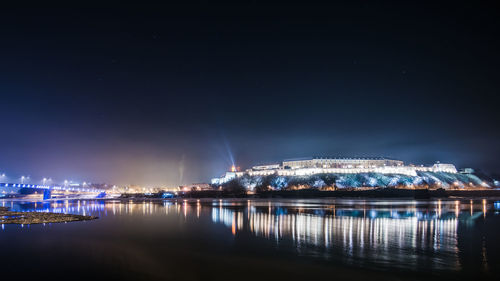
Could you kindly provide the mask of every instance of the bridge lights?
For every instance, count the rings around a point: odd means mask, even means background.
[[[25,184],[24,183],[25,180],[29,180],[29,176],[21,176],[21,184]]]

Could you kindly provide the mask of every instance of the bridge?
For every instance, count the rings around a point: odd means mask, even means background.
[[[45,200],[53,198],[83,195],[88,195],[92,196],[95,195],[95,198],[102,198],[106,196],[106,190],[89,187],[63,186],[53,185],[55,186],[47,185],[30,184],[8,183],[0,183],[0,198],[4,197],[8,195],[25,196],[33,194],[43,194],[43,199]]]

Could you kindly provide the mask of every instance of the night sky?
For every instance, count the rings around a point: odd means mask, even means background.
[[[243,168],[256,164],[303,156],[387,156],[418,164],[431,164],[437,160],[491,172],[500,172],[498,93],[500,88],[500,10],[484,2],[461,5],[457,2],[434,4],[370,1],[347,1],[341,4],[315,4],[311,1],[275,4],[265,1],[234,1],[230,4],[210,1],[180,1],[174,6],[155,6],[138,2],[130,6],[118,3],[106,6],[43,6],[3,7],[0,11],[0,171],[13,179],[29,174],[34,182],[42,177],[97,182],[167,185],[205,181],[224,172],[231,165],[230,156]]]

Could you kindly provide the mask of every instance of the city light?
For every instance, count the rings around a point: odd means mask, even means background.
[[[489,184],[470,172],[471,169],[463,169],[467,172],[459,172],[454,165],[437,162],[431,166],[417,165],[406,165],[403,161],[379,157],[369,158],[336,158],[310,157],[285,160],[278,164],[271,164],[254,166],[242,172],[233,165],[228,172],[217,178],[211,180],[212,185],[222,185],[233,180],[241,180],[241,184],[251,192],[264,177],[272,177],[271,189],[279,189],[286,188],[293,179],[300,179],[309,183],[292,185],[292,189],[317,188],[329,187],[323,180],[319,178],[329,174],[337,188],[358,188],[399,187],[413,189],[422,187],[449,188],[461,189],[466,188],[489,188]]]
[[[20,180],[21,178],[21,184],[25,184],[23,183],[31,178],[28,176],[21,176]]]

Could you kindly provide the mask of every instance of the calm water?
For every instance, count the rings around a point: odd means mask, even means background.
[[[457,278],[494,279],[499,272],[500,260],[500,202],[493,200],[425,200],[421,201],[383,200],[240,200],[118,201],[60,201],[48,203],[12,201],[0,201],[0,206],[10,207],[14,210],[64,212],[100,216],[98,220],[72,223],[22,226],[18,225],[2,225],[0,231],[0,250],[1,274],[13,275],[19,279],[31,279],[43,276],[54,278],[88,279],[119,278],[123,280],[151,279],[156,280],[274,280],[350,279],[355,280],[370,278],[399,279],[429,279]]]

